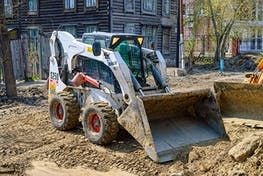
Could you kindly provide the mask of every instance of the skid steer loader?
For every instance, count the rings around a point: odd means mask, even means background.
[[[259,126],[263,126],[263,107],[262,109],[263,101],[262,97],[263,95],[263,59],[261,59],[253,74],[248,74],[243,82],[223,81],[219,81],[214,83],[214,87],[216,94],[217,99],[220,106],[221,112],[223,116],[227,118],[231,118],[234,120],[241,121],[239,119],[243,119],[242,123],[246,124],[247,120],[253,120],[249,122]]]
[[[186,149],[193,145],[214,142],[226,136],[224,127],[215,98],[210,90],[201,90],[170,93],[170,90],[166,80],[166,64],[162,55],[159,51],[143,48],[142,45],[144,40],[143,36],[131,34],[118,34],[98,32],[83,34],[82,39],[75,39],[71,34],[61,31],[54,31],[50,40],[51,53],[50,62],[49,93],[49,113],[53,126],[59,130],[68,130],[74,128],[81,121],[86,138],[93,143],[104,145],[110,143],[116,138],[120,125],[129,132],[143,147],[150,158],[156,162],[165,162],[174,159],[181,151]]]

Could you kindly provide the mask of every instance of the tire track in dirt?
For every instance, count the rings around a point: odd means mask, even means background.
[[[128,171],[135,174],[142,175],[148,174],[155,175],[163,170],[162,168],[151,161],[144,153],[144,152],[137,142],[128,135],[124,134],[123,138],[106,147],[102,147],[92,144],[85,140],[81,128],[75,129],[74,131],[64,132],[58,131],[54,129],[49,121],[47,112],[40,108],[35,108],[35,109],[18,116],[11,114],[5,122],[1,121],[0,124],[1,127],[0,132],[3,135],[0,138],[5,141],[0,142],[0,157],[5,160],[0,161],[0,165],[5,165],[17,168],[16,163],[23,164],[25,167],[29,165],[29,160],[42,160],[47,159],[55,162],[60,166],[69,168],[70,167],[82,166],[88,168],[92,168],[103,171],[115,168]],[[21,172],[18,168],[17,170]]]
[[[241,163],[233,161],[231,157],[227,155],[228,150],[248,134],[254,133],[261,130],[244,127],[226,122],[226,130],[230,137],[230,141],[221,141],[213,145],[205,146],[196,146],[188,153],[182,153],[182,157],[176,161],[163,164],[157,164],[149,159],[142,148],[131,136],[124,132],[120,134],[119,138],[109,145],[105,146],[94,145],[85,139],[82,131],[81,126],[71,131],[65,132],[58,131],[53,128],[48,117],[47,106],[47,101],[41,97],[42,91],[34,88],[31,95],[29,88],[24,95],[25,99],[20,99],[9,102],[5,100],[0,106],[0,175],[3,167],[16,175],[24,175],[25,168],[30,167],[32,161],[37,160],[51,162],[55,162],[58,166],[68,168],[82,167],[105,171],[115,168],[138,175],[154,176],[152,175],[169,176],[174,174],[194,176],[197,175],[211,176],[224,175],[228,176],[233,171],[243,170],[247,175],[257,176],[263,173],[263,153],[259,154],[247,159],[247,161]],[[212,82],[216,74],[212,73],[200,78],[196,75],[192,80],[191,74],[187,79],[179,78],[172,78],[177,85],[176,90],[186,87],[198,87],[205,82]],[[35,98],[32,97],[34,93]]]

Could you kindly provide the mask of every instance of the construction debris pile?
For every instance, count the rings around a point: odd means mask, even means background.
[[[254,70],[259,62],[262,56],[256,55],[251,55],[247,54],[245,55],[241,55],[231,58],[226,58],[225,61],[225,69],[228,71],[254,71]]]
[[[241,162],[243,162],[248,158],[255,156],[261,156],[259,155],[263,153],[263,134],[262,132],[260,133],[255,133],[250,135],[245,138],[239,143],[230,149],[228,154],[236,161]],[[257,165],[261,165],[261,163],[258,159],[257,164]]]
[[[8,103],[19,102],[33,105],[37,103],[35,102],[38,101],[40,99],[45,99],[47,95],[43,87],[34,87],[18,88],[18,97],[12,99],[8,99],[8,98],[5,93],[5,89],[4,87],[0,87],[0,106],[5,104]]]

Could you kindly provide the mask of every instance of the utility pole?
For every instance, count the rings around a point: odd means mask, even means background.
[[[178,0],[180,1],[179,12],[180,16],[179,14],[180,18],[180,41],[179,48],[181,49],[179,49],[181,64],[181,68],[184,69],[185,69],[184,51],[184,32],[183,17],[183,0]]]
[[[178,0],[178,4],[177,11],[178,11],[177,16],[177,42],[176,59],[176,67],[179,68],[185,68],[184,57],[184,43],[183,34],[184,30],[183,23],[183,0]]]
[[[176,39],[176,63],[175,62],[176,68],[179,68],[180,66],[180,34],[181,29],[180,25],[181,27],[180,22],[181,24],[180,12],[181,0],[176,1],[178,2],[177,5],[177,24]]]
[[[16,83],[16,81],[13,69],[12,56],[11,52],[10,41],[6,24],[5,13],[4,7],[4,3],[3,0],[1,4],[0,2],[0,51],[2,54],[3,65],[4,75],[4,79],[6,90],[6,95],[9,97],[13,97],[17,96]]]

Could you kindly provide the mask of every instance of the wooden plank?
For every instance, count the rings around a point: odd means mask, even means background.
[[[253,128],[258,128],[263,129],[263,121],[248,119],[235,118],[225,117],[227,118],[223,118],[223,120],[225,123],[229,123],[234,124],[245,126]]]

